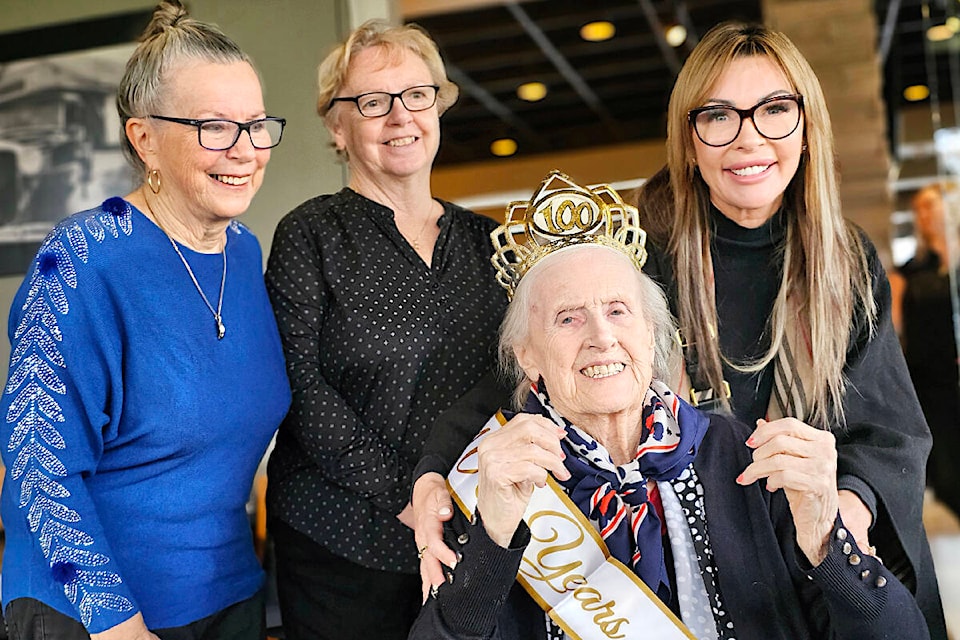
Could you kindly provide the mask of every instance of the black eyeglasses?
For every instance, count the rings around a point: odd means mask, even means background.
[[[797,129],[803,109],[803,95],[779,95],[761,101],[749,109],[737,109],[733,107],[721,105],[712,105],[690,110],[688,114],[688,119],[700,140],[708,146],[719,147],[731,144],[739,135],[745,119],[751,119],[757,132],[766,139],[778,140],[789,136]]]
[[[392,109],[395,99],[399,98],[406,109],[412,112],[421,111],[431,108],[436,102],[439,86],[434,85],[421,85],[408,88],[399,93],[377,92],[370,92],[351,97],[341,97],[333,98],[328,105],[328,110],[337,102],[354,102],[362,116],[369,118],[381,117],[387,115]]]
[[[285,123],[285,118],[268,117],[242,123],[234,121],[221,119],[189,119],[155,115],[150,118],[196,127],[198,132],[198,142],[203,148],[214,151],[222,151],[232,148],[239,139],[241,132],[246,131],[250,137],[252,145],[258,149],[267,149],[275,147],[280,143]]]

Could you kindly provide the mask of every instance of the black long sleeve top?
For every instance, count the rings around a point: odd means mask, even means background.
[[[928,638],[923,617],[912,595],[879,560],[864,554],[844,531],[839,516],[831,534],[826,558],[814,569],[796,545],[796,534],[784,491],[768,492],[762,481],[745,487],[736,484],[735,477],[751,461],[749,449],[742,444],[753,429],[726,417],[715,414],[693,465],[703,485],[707,531],[716,564],[718,586],[737,638],[749,640],[847,639],[851,640]],[[545,637],[544,614],[515,580],[531,532],[522,521],[508,549],[500,547],[487,536],[480,517],[470,522],[459,512],[445,527],[445,541],[460,554],[460,561],[435,596],[427,601],[409,635],[410,640],[535,640]],[[643,619],[636,619],[631,627],[619,629],[628,638],[644,638]]]
[[[837,329],[851,335],[844,369],[847,390],[844,399],[845,424],[833,426],[838,452],[838,487],[855,491],[876,514],[871,539],[886,563],[914,592],[928,622],[931,638],[946,638],[945,624],[932,559],[922,523],[922,510],[926,460],[931,447],[931,436],[912,385],[892,322],[890,286],[876,250],[866,235],[861,232],[878,318],[872,334],[861,312],[855,320],[838,325]],[[737,359],[749,354],[751,345],[762,345],[772,301],[769,292],[770,282],[780,283],[784,216],[791,213],[783,210],[758,230],[745,230],[713,210],[715,236],[711,246],[714,269],[721,346],[728,358]],[[772,386],[762,375],[753,378],[734,373],[725,365],[724,374],[731,386],[733,408],[748,422],[766,411]],[[676,314],[676,287],[671,256],[648,242],[649,255],[644,271],[662,284]],[[739,327],[740,335],[731,339],[730,326]],[[744,283],[744,279],[765,282]]]
[[[288,214],[277,227],[265,278],[282,338],[293,397],[291,410],[278,431],[276,446],[268,464],[268,512],[340,556],[370,568],[411,573],[418,571],[412,534],[396,517],[408,500],[412,473],[434,418],[481,378],[494,364],[496,335],[506,304],[506,295],[494,279],[489,236],[497,222],[446,202],[439,222],[440,232],[429,268],[397,230],[393,211],[348,189],[307,201]]]

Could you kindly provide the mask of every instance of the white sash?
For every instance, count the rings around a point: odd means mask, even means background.
[[[609,640],[623,638],[656,638],[660,640],[697,640],[687,628],[632,571],[612,556],[597,531],[552,477],[548,476],[548,486],[534,490],[523,518],[531,530],[531,540],[523,556],[517,578],[531,596],[564,631],[569,637],[578,640]],[[507,422],[499,411],[484,427],[462,455],[447,478],[451,494],[467,517],[475,513],[477,501],[478,469],[477,450],[481,440]]]

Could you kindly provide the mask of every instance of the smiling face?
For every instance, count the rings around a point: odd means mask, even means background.
[[[337,102],[333,108],[337,111],[331,131],[336,147],[347,152],[351,174],[351,182],[378,184],[385,180],[415,176],[428,178],[440,141],[439,115],[436,104],[425,110],[413,112],[407,110],[398,97],[387,115],[374,118],[366,118],[359,113],[356,104],[349,102]],[[363,50],[352,57],[346,79],[337,96],[348,97],[371,92],[399,93],[411,87],[435,84],[426,63],[409,49],[400,49],[392,53],[377,45]]]
[[[224,151],[210,151],[200,146],[196,127],[146,118],[153,140],[141,154],[148,168],[160,170],[163,185],[157,197],[167,207],[190,213],[205,222],[214,222],[239,216],[247,210],[263,179],[265,167],[272,151],[255,149],[245,131],[233,147]],[[217,118],[245,122],[266,116],[258,75],[247,62],[226,63],[192,62],[179,67],[169,74],[168,95],[160,115],[192,119]]]
[[[778,210],[784,191],[797,172],[802,152],[804,123],[801,115],[800,125],[788,136],[779,140],[769,140],[760,135],[750,119],[744,121],[740,133],[733,142],[722,147],[711,147],[701,141],[691,127],[691,133],[699,172],[709,188],[711,201],[725,216],[745,227],[754,228],[762,225]],[[778,95],[790,95],[796,92],[781,70],[770,58],[763,56],[736,57],[720,76],[701,106],[724,105],[746,110],[763,100]]]
[[[653,374],[654,337],[643,311],[643,298],[636,271],[627,258],[610,249],[590,246],[569,249],[544,259],[526,278],[531,278],[529,325],[526,339],[514,347],[518,362],[531,381],[543,377],[555,408],[575,424],[588,427],[599,419],[606,420],[615,415],[633,419],[634,426]]]

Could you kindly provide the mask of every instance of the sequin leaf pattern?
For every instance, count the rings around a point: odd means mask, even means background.
[[[133,610],[134,605],[126,598],[109,590],[123,583],[121,577],[109,568],[110,558],[91,549],[96,540],[83,529],[82,515],[69,506],[70,490],[62,483],[68,472],[60,457],[67,446],[60,430],[66,419],[61,403],[69,390],[63,379],[67,366],[59,346],[63,339],[59,319],[70,313],[70,291],[77,289],[79,277],[76,265],[86,263],[89,256],[89,237],[99,244],[110,238],[117,239],[132,232],[132,212],[127,202],[113,197],[80,221],[69,221],[49,234],[40,249],[31,274],[20,322],[14,332],[9,377],[3,393],[12,397],[5,418],[12,431],[7,446],[8,452],[16,454],[8,472],[11,480],[18,483],[20,508],[24,511],[30,529],[37,536],[54,578],[63,585],[65,595],[76,608],[84,625],[88,626],[95,617],[107,611],[124,612]]]

